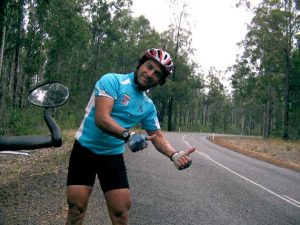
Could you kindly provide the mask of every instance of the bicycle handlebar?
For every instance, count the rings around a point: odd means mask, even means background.
[[[42,148],[47,147],[51,147],[52,145],[52,141],[50,136],[14,136],[10,137],[0,137],[0,149],[1,151],[8,150],[24,150]]]
[[[0,151],[9,150],[25,150],[42,148],[49,147],[60,147],[62,144],[62,139],[60,129],[56,122],[55,121],[52,116],[51,108],[48,108],[44,110],[44,117],[46,121],[47,125],[51,132],[51,136],[14,136],[8,137],[4,136],[0,136]]]

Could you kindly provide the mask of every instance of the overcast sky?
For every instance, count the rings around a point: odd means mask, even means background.
[[[241,52],[236,43],[244,39],[247,29],[246,24],[250,22],[253,15],[244,8],[236,8],[235,4],[238,0],[221,0],[217,1],[201,0],[186,0],[190,11],[189,22],[192,23],[193,42],[193,46],[196,50],[196,52],[194,60],[206,71],[212,66],[220,70],[224,70],[235,63],[236,55]],[[174,16],[167,0],[153,0],[149,1],[141,0],[133,0],[133,6],[134,16],[144,15],[149,20],[151,24],[157,31],[161,32],[167,29],[169,24],[174,20]],[[250,0],[256,4],[261,0]]]

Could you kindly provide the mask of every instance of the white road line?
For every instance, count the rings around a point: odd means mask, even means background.
[[[249,182],[266,191],[287,202],[297,207],[298,208],[300,208],[299,202],[293,199],[288,197],[288,196],[285,197],[280,195],[265,187],[253,181],[248,178],[245,177],[229,168],[214,160],[208,155],[197,150],[196,151],[197,153],[203,156],[209,160],[210,160],[216,164],[232,173]],[[183,142],[189,147],[193,147],[185,140],[186,135],[185,134],[182,138]]]
[[[198,153],[207,158],[210,158],[210,156],[202,152],[197,151]]]
[[[284,195],[283,196],[283,197],[291,201],[300,206],[300,202],[288,196]]]
[[[189,147],[192,148],[192,147],[185,139],[186,135],[183,135],[182,139],[185,144]]]

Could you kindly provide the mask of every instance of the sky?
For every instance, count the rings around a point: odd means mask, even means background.
[[[235,4],[238,0],[221,0],[217,1],[203,0],[186,0],[188,7],[190,14],[187,19],[191,24],[193,46],[196,50],[193,59],[201,66],[204,71],[207,71],[210,67],[214,67],[219,70],[224,70],[235,63],[236,55],[242,53],[242,50],[236,44],[244,39],[247,31],[247,24],[249,24],[253,16],[252,14],[243,7],[237,8],[236,9]],[[133,5],[132,9],[135,16],[143,15],[150,21],[150,25],[155,28],[158,32],[162,32],[168,29],[168,25],[172,23],[175,18],[167,0],[153,0],[149,1],[143,0],[133,0]],[[252,3],[257,4],[260,0],[250,0]],[[179,17],[179,11],[177,17]]]

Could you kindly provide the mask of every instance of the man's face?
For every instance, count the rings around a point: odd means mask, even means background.
[[[160,83],[161,77],[162,79],[163,73],[162,69],[159,64],[159,63],[153,60],[150,59],[145,62],[145,63],[141,65],[137,72],[137,80],[139,85],[144,89],[148,89],[155,86]]]

